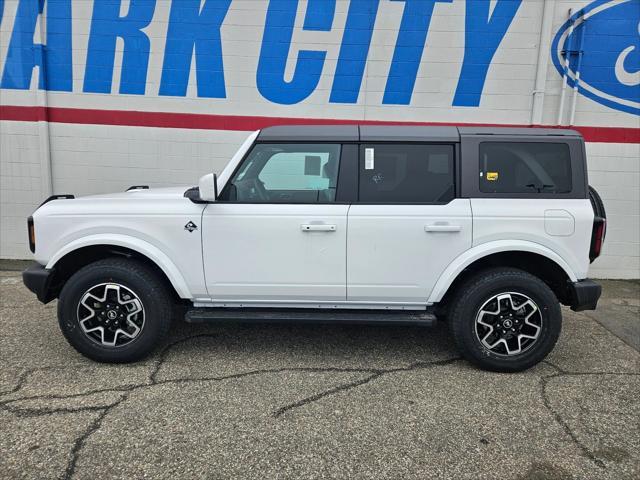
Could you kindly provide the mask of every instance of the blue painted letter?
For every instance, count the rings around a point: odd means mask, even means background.
[[[330,99],[331,103],[357,103],[370,45],[378,8],[379,0],[351,0],[334,78]]]
[[[124,45],[119,92],[125,94],[144,94],[145,90],[150,46],[149,37],[140,30],[149,24],[153,16],[155,8],[155,0],[130,0],[129,8],[126,16],[120,17],[121,0],[95,0],[89,40],[83,91],[97,93],[111,93],[116,42],[118,37],[123,39]]]
[[[422,56],[433,10],[436,2],[452,2],[452,0],[393,0],[397,1],[406,1],[392,61],[388,76],[383,100],[383,104],[401,104],[408,105],[411,100],[418,70]]]
[[[201,0],[173,0],[171,7],[161,82],[159,91],[159,95],[178,96],[186,96],[192,57],[195,48],[196,77],[198,97],[226,98],[220,29],[232,0],[207,0],[201,9]]]
[[[479,106],[482,92],[490,64],[495,53],[506,33],[521,4],[521,0],[498,0],[492,14],[489,19],[490,0],[474,0],[466,2],[465,27],[465,48],[463,64],[453,102],[453,106]]]
[[[268,8],[257,73],[257,87],[261,94],[267,99],[273,102],[283,104],[295,104],[307,98],[316,88],[321,76],[326,54],[326,51],[299,50],[298,56],[293,76],[289,82],[284,79],[285,71],[295,22],[298,0],[271,0]],[[309,0],[302,30],[325,31],[331,31],[335,10],[335,0]]]
[[[56,91],[72,91],[72,47],[71,24],[71,0],[48,0],[47,11],[47,19],[46,46],[33,43],[37,19],[44,9],[45,0],[21,0],[18,6],[14,25],[1,82],[0,88],[15,89],[29,89],[34,66],[39,66],[39,88]],[[0,8],[4,5],[0,1]]]

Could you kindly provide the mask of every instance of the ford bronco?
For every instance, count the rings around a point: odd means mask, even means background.
[[[601,286],[586,278],[590,262],[600,255],[607,219],[599,195],[588,186],[584,144],[580,134],[569,129],[344,125],[340,126],[278,126],[253,132],[221,173],[202,176],[197,187],[149,188],[137,185],[122,193],[89,196],[57,195],[46,200],[28,220],[28,239],[37,263],[23,273],[24,283],[44,304],[58,297],[58,324],[71,346],[89,358],[103,362],[130,362],[148,355],[167,333],[174,313],[180,310],[187,322],[218,322],[228,320],[351,322],[432,325],[437,319],[446,322],[463,357],[483,368],[498,371],[521,371],[541,361],[553,349],[561,330],[561,303],[574,310],[595,309]]]

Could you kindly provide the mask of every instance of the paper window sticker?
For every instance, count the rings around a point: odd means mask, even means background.
[[[365,170],[373,170],[374,168],[374,149],[372,148],[366,148],[365,151]]]
[[[488,181],[497,181],[499,177],[499,173],[497,172],[487,172],[486,179]]]

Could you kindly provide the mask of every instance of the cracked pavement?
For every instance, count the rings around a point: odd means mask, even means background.
[[[101,365],[85,359],[68,346],[57,326],[54,302],[44,307],[23,287],[18,272],[4,271],[0,273],[0,478],[58,478],[65,479],[124,478],[311,478],[628,479],[640,477],[640,357],[636,335],[640,303],[639,282],[607,282],[600,310],[586,314],[563,310],[565,320],[559,344],[544,363],[521,374],[499,374],[480,371],[459,358],[442,324],[432,329],[403,327],[295,325],[242,325],[196,326],[175,322],[168,340],[149,360],[129,365]]]

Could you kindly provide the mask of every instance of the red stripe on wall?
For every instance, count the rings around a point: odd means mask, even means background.
[[[34,122],[47,120],[54,123],[106,125],[219,130],[251,131],[275,125],[344,124],[357,124],[416,125],[420,126],[437,125],[534,127],[530,125],[480,123],[454,123],[361,120],[250,116],[219,115],[205,114],[114,110],[85,109],[56,107],[16,106],[0,105],[0,120]],[[543,126],[547,128],[571,128],[580,132],[587,142],[618,143],[640,143],[640,128],[580,126],[565,127]]]

